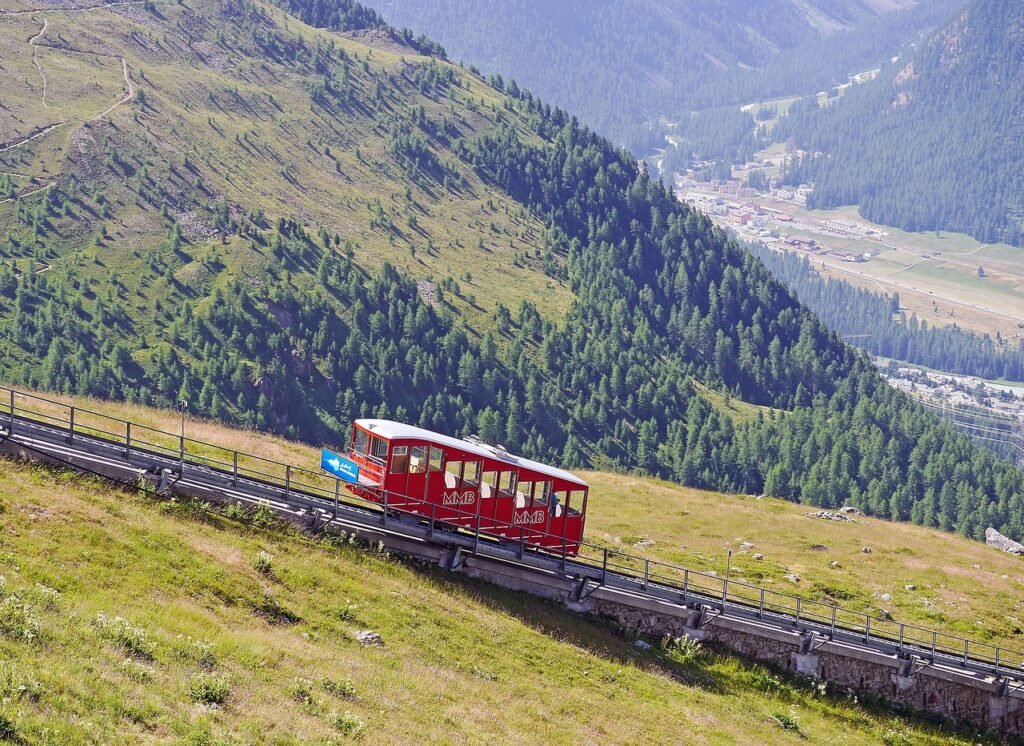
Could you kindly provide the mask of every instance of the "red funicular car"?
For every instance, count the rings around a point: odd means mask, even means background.
[[[436,520],[471,529],[479,526],[482,533],[511,539],[560,553],[577,554],[583,533],[589,485],[567,471],[509,454],[503,447],[485,444],[477,438],[458,439],[394,421],[375,419],[356,419],[348,458],[360,465],[358,483],[347,485],[351,491],[378,504],[386,502],[388,508],[428,516],[432,514]]]

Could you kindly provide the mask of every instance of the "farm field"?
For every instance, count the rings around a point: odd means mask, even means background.
[[[871,249],[878,255],[867,262],[854,264],[826,255],[814,255],[811,260],[819,269],[860,286],[890,293],[899,293],[902,306],[930,324],[951,324],[1012,339],[1020,339],[1024,322],[1024,250],[1004,244],[983,244],[963,234],[941,233],[910,233],[894,228],[872,224],[859,216],[855,206],[833,210],[805,210],[794,205],[770,200],[761,200],[765,205],[791,214],[799,221],[812,224],[840,218],[872,226],[889,234],[877,239],[855,239],[839,237],[817,230],[780,228],[781,232],[813,238],[834,251],[858,253]],[[978,268],[983,267],[984,277],[979,277]]]

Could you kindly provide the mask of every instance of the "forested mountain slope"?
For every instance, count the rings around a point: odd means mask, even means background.
[[[854,90],[829,109],[819,110],[812,105],[795,106],[775,131],[778,138],[794,137],[798,144],[826,155],[807,162],[790,177],[816,182],[811,203],[818,208],[857,203],[864,217],[909,230],[948,230],[967,233],[985,242],[1024,243],[1024,181],[1020,143],[1024,130],[1020,114],[1024,96],[1024,58],[1021,54],[1021,40],[1024,33],[1024,5],[998,0],[976,0],[910,57],[889,66],[879,78]]]
[[[858,287],[842,279],[821,277],[806,255],[772,250],[761,242],[746,245],[791,292],[810,308],[832,329],[847,337],[855,337],[857,345],[872,354],[938,369],[949,373],[1015,381],[1024,380],[1024,342],[1011,343],[997,334],[995,338],[957,327],[933,324],[901,309],[899,296]]]
[[[184,2],[76,12],[45,11],[2,17],[4,66],[17,82],[4,105],[0,159],[14,195],[0,209],[5,238],[0,245],[0,375],[16,383],[168,405],[183,397],[201,414],[335,444],[354,415],[390,416],[446,432],[478,435],[545,460],[642,470],[696,486],[779,495],[825,505],[852,502],[878,514],[979,534],[988,525],[1024,534],[1022,474],[978,449],[885,385],[868,362],[829,332],[747,253],[642,171],[635,160],[569,116],[518,89],[504,90],[421,50],[437,48],[393,31],[347,2],[290,4],[331,29],[316,30],[264,1]],[[735,422],[702,393],[706,386],[775,410],[773,414]]]
[[[861,0],[762,0],[758,2],[686,0],[614,2],[610,0],[572,0],[557,2],[538,0],[371,0],[391,21],[420,29],[445,45],[452,57],[480,66],[486,72],[510,76],[534,92],[580,116],[600,132],[641,152],[646,150],[641,125],[662,115],[676,121],[690,110],[753,101],[774,96],[808,93],[847,82],[847,76],[878,64],[922,29],[939,26],[964,0],[898,0],[878,3]]]

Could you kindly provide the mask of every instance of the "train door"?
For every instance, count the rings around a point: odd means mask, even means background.
[[[430,447],[425,443],[409,443],[408,471],[406,481],[406,501],[410,507],[418,512],[429,512],[429,507],[426,507],[428,477],[429,471],[429,453]]]

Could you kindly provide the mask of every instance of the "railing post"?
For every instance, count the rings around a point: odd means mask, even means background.
[[[650,560],[646,558],[645,559],[643,588],[645,592],[648,588],[649,578],[649,564]]]
[[[760,595],[758,613],[758,618],[761,619],[763,618],[764,606],[765,590],[762,586],[760,589]]]
[[[870,639],[870,622],[871,616],[866,614],[865,617],[866,621],[865,630],[865,642],[868,642]]]
[[[286,472],[285,495],[286,499],[290,497],[291,465],[286,465]]]
[[[340,480],[336,478],[335,482],[334,499],[334,513],[333,517],[337,521],[340,486]],[[384,514],[386,519],[386,510]]]
[[[934,663],[937,643],[937,632],[933,630],[932,633],[931,658],[931,662]]]
[[[179,437],[179,463],[180,473],[182,477],[184,476],[185,458],[185,440],[183,432]]]
[[[606,585],[608,562],[608,551],[606,547],[603,550],[602,581],[602,585]]]
[[[902,656],[904,649],[905,625],[901,622],[900,627],[899,652]]]
[[[965,638],[964,643],[964,648],[963,667],[967,668],[969,657],[969,640]]]
[[[689,570],[684,568],[684,576],[683,599],[683,603],[685,604],[687,600],[687,596],[689,580]]]
[[[237,450],[233,452],[232,486],[237,489],[238,483],[238,452]]]
[[[830,633],[830,639],[833,639],[835,635],[837,608],[836,606],[832,606],[832,615]]]
[[[12,388],[10,391],[9,403],[10,411],[10,435],[14,435],[15,423],[15,393]]]
[[[474,537],[474,547],[473,551],[474,555],[478,555],[480,536],[480,531],[481,517],[478,509],[476,517],[476,521]]]
[[[563,534],[561,538],[561,546],[562,550],[561,554],[560,571],[564,573],[566,568],[567,547],[563,529]]]
[[[383,493],[383,507],[382,526],[386,526],[387,515],[388,505],[388,491],[385,489]]]
[[[74,432],[75,424],[75,407],[71,405],[70,410],[69,433],[67,441],[69,445],[73,443]]]
[[[518,557],[521,561],[524,555],[525,541],[525,530],[521,525],[520,529],[520,537],[518,553]]]
[[[995,650],[995,674],[998,678],[999,674],[1000,652],[1000,648],[998,645]]]
[[[430,503],[430,518],[428,528],[428,536],[431,540],[433,537],[434,524],[435,516],[435,503]]]
[[[797,597],[796,602],[796,607],[795,626],[799,627],[800,622],[801,610],[801,605],[802,599],[799,597]]]
[[[125,459],[129,460],[131,456],[132,423],[128,420],[126,423],[126,438]]]

